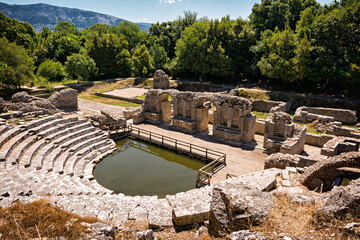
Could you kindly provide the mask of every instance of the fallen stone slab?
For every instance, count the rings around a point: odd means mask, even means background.
[[[230,232],[247,229],[252,225],[257,225],[266,220],[273,203],[272,195],[269,193],[261,191],[254,187],[246,185],[240,182],[235,183],[224,181],[214,186],[210,210],[209,225],[208,229],[210,234],[217,237],[222,237]]]
[[[172,218],[176,225],[181,226],[188,225],[196,223],[202,223],[205,221],[209,220],[210,204],[212,196],[212,186],[206,186],[201,188],[188,191],[169,196],[168,194],[166,198],[169,202],[171,207],[173,208],[172,213]]]
[[[253,187],[261,191],[269,191],[274,188],[276,187],[276,176],[280,175],[281,173],[281,169],[275,168],[270,168],[272,169],[267,169],[262,171],[256,172],[250,174],[244,175],[223,181],[229,183],[233,184],[242,183],[248,186]]]

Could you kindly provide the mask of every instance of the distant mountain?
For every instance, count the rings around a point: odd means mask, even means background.
[[[25,22],[29,22],[33,27],[35,31],[39,32],[42,30],[42,26],[45,26],[53,30],[55,25],[60,21],[67,21],[75,25],[76,29],[83,29],[97,23],[111,25],[117,25],[121,22],[127,20],[104,14],[72,8],[60,7],[41,3],[39,4],[20,5],[6,4],[0,2],[0,11],[4,13],[7,16]],[[149,23],[135,23],[140,26],[140,29],[148,31],[148,28],[152,25]]]

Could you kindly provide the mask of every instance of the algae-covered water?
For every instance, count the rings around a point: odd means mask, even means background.
[[[157,195],[160,197],[164,197],[169,194],[174,194],[178,192],[185,191],[195,188],[195,183],[198,170],[205,165],[204,163],[162,148],[140,141],[126,138],[116,142],[118,150],[105,158],[101,162],[97,164],[94,171],[94,175],[98,183],[116,193],[123,193],[127,195]]]

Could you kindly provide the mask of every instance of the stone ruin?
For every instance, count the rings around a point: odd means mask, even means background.
[[[296,122],[300,122],[305,123],[312,122],[316,120],[321,120],[327,122],[331,121],[333,122],[335,121],[340,122],[346,124],[356,124],[357,122],[356,111],[345,109],[324,108],[320,107],[308,107],[304,106],[297,108],[297,109],[294,116],[294,121]]]
[[[50,103],[54,105],[55,107],[59,109],[70,110],[77,110],[78,108],[78,102],[77,97],[78,93],[75,89],[67,88],[69,89],[64,89],[58,92],[56,92],[52,95],[48,99]]]
[[[208,123],[213,121],[213,135],[217,138],[232,142],[250,142],[254,139],[255,129],[255,116],[251,114],[252,106],[251,102],[245,98],[216,93],[188,92],[181,92],[177,90],[150,90],[146,96],[142,111],[134,116],[133,121],[135,124],[143,122],[149,122],[155,124],[170,122],[172,128],[187,132],[201,132],[208,131]],[[209,108],[213,113],[212,119],[209,120]],[[171,95],[172,101],[168,100]],[[216,110],[211,109],[215,106]]]
[[[53,114],[59,112],[58,108],[59,109],[64,110],[69,110],[73,111],[78,109],[77,95],[77,91],[73,89],[66,89],[56,92],[48,99],[41,98],[29,95],[28,93],[24,91],[16,93],[12,96],[11,101],[6,101],[1,98],[0,101],[0,108],[1,118],[9,119],[15,117],[19,117],[30,114],[36,116],[49,114]]]
[[[47,114],[53,114],[59,111],[56,108],[49,100],[37,97],[31,96],[26,92],[22,91],[17,93],[12,96],[11,101],[3,101],[5,100],[0,101],[0,107],[1,113],[0,118],[9,119],[15,117],[20,117],[26,114],[30,113],[36,116]]]
[[[98,127],[103,130],[115,130],[120,128],[126,126],[126,118],[120,116],[120,117],[117,116],[105,110],[101,110],[101,114],[92,115],[90,118],[92,122],[92,124],[96,127]]]
[[[284,153],[295,154],[299,154],[303,151],[305,143],[306,133],[307,127],[301,127],[293,123],[289,114],[282,112],[271,112],[267,118],[265,122],[264,143],[264,148],[271,151]]]
[[[158,70],[154,73],[153,82],[153,88],[156,89],[168,89],[170,85],[169,80],[169,78],[167,74],[162,70]]]
[[[326,143],[325,143],[321,149],[321,154],[329,157],[339,155],[342,153],[349,152],[357,152],[359,151],[360,139],[356,139],[347,137],[335,137],[331,140],[330,140]]]

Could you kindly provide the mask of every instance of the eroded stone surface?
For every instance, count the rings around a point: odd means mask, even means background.
[[[165,89],[169,88],[170,84],[169,82],[169,78],[167,74],[162,70],[158,70],[154,73],[153,82],[153,88],[156,89]]]
[[[242,183],[238,183],[222,182],[222,183],[215,185],[213,191],[213,197],[211,201],[210,217],[209,222],[209,233],[215,236],[219,236],[220,237],[227,233],[244,229],[248,229],[250,225],[256,225],[262,222],[266,219],[273,204],[272,195],[266,192],[263,192],[253,187],[248,186]]]
[[[186,192],[178,193],[176,195],[166,196],[166,198],[169,202],[172,208],[172,214],[174,222],[179,226],[192,224],[195,223],[201,223],[209,219],[210,205],[211,200],[212,196],[212,186],[206,186],[199,189],[190,190]]]
[[[78,92],[74,89],[68,88],[55,93],[51,96],[50,96],[49,100],[56,108],[63,109],[68,109],[77,110],[78,108],[78,103],[77,98]]]
[[[293,123],[289,114],[282,112],[276,111],[270,113],[265,122],[264,141],[264,148],[271,151],[276,152],[286,153],[293,154],[299,154],[303,151],[305,143],[306,135],[306,127],[303,127],[296,125]]]
[[[274,188],[276,187],[276,176],[280,175],[281,171],[280,169],[276,168],[270,168],[272,169],[268,169],[261,171],[232,178],[229,179],[224,181],[224,182],[236,185],[236,184],[241,183],[246,185],[257,189],[261,191],[269,191]]]
[[[357,217],[360,211],[360,179],[352,181],[348,186],[343,187],[339,187],[331,191],[330,195],[322,209],[320,209],[320,212],[328,216],[343,217],[348,216]]]

